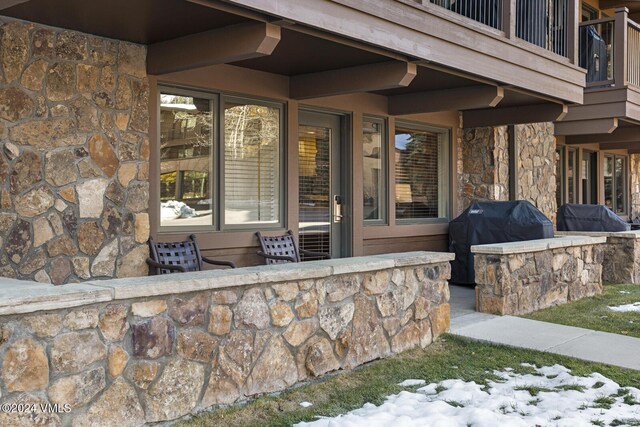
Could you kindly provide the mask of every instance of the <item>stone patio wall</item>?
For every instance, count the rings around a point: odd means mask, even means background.
[[[0,404],[56,404],[54,412],[18,413],[0,412],[0,425],[94,426],[99,425],[134,426],[171,420],[217,405],[233,403],[256,395],[283,390],[305,380],[341,369],[345,370],[416,347],[424,347],[449,329],[449,301],[450,254],[421,252],[302,263],[297,265],[266,266],[92,282],[59,286],[3,280],[0,298]]]
[[[626,232],[557,232],[556,235],[578,236],[576,235],[606,237],[606,243],[602,245],[604,250],[603,263],[603,270],[602,275],[603,283],[616,284],[640,284],[640,231],[630,231]]]
[[[602,271],[605,237],[568,236],[540,240],[472,246],[471,250],[474,254],[476,285],[476,307],[479,312],[504,315],[518,315],[602,293]]]
[[[121,277],[146,275],[147,242],[149,233],[148,204],[149,115],[148,110],[149,91],[146,73],[146,47],[1,17],[0,25],[0,276],[60,284],[100,277]]]

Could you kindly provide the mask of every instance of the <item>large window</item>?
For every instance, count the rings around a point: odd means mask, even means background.
[[[386,134],[385,123],[382,119],[365,118],[363,122],[363,196],[364,220],[368,223],[383,223],[385,219],[386,191],[385,192],[386,181],[385,177],[386,163]]]
[[[627,213],[627,160],[625,156],[605,155],[604,164],[604,188],[605,204],[615,212],[622,215]]]
[[[280,220],[280,173],[281,109],[277,106],[273,106],[247,101],[229,99],[225,102],[224,119],[224,182],[225,224],[277,224]]]
[[[160,180],[161,226],[188,225],[212,225],[212,204],[210,175],[212,170],[214,102],[215,98],[193,96],[189,93],[167,92],[160,95]]]
[[[395,195],[396,217],[399,222],[403,222],[448,217],[448,170],[449,132],[445,130],[441,130],[406,124],[397,124],[395,131]]]
[[[174,89],[161,90],[160,99],[160,223],[162,227],[196,226],[212,229],[224,229],[279,226],[282,220],[282,203],[281,198],[282,178],[281,163],[283,115],[282,105],[259,101],[212,95]],[[222,131],[218,131],[217,123],[222,123]]]

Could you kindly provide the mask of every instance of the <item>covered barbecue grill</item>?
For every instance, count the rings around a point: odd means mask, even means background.
[[[470,248],[474,245],[550,238],[554,236],[553,225],[549,219],[530,203],[526,201],[517,201],[495,202],[484,201],[473,203],[459,216],[449,223],[449,251],[454,252],[456,256],[451,265],[451,282],[459,284],[475,284],[474,261]]]
[[[574,204],[563,204],[558,211],[557,220],[557,231],[578,231],[609,232],[626,231],[630,230],[630,225],[623,220],[610,209],[604,205]]]

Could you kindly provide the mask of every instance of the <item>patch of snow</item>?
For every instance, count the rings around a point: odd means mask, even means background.
[[[421,379],[407,379],[398,384],[399,386],[406,387],[412,386],[423,385],[427,382],[426,381]]]
[[[187,218],[196,216],[196,211],[192,208],[185,204],[185,203],[173,200],[169,200],[161,203],[161,219],[163,220],[183,218]]]
[[[312,403],[305,401],[304,401],[300,403],[300,406],[304,408],[307,408],[313,405]]]
[[[640,312],[640,302],[636,302],[634,303],[616,306],[608,306],[609,309],[613,311],[620,312]]]
[[[487,382],[487,386],[458,379],[450,379],[426,385],[415,392],[404,391],[387,397],[384,403],[378,406],[368,403],[361,408],[333,418],[321,418],[313,422],[296,424],[299,426],[330,427],[348,427],[363,426],[368,427],[449,426],[454,427],[458,426],[491,427],[499,425],[510,426],[553,426],[574,427],[600,425],[637,425],[640,420],[640,390],[630,387],[622,389],[617,383],[597,373],[584,377],[572,375],[570,370],[560,365],[548,366],[538,368],[531,365],[536,372],[531,374],[520,374],[508,369],[492,372],[500,380]]]

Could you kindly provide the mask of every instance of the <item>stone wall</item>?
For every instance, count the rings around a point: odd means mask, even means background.
[[[0,196],[0,276],[60,284],[101,277],[146,275],[148,227],[148,169],[149,147],[148,83],[146,78],[145,47],[3,18],[0,22]]]
[[[303,263],[299,265],[267,266],[93,282],[67,286],[22,283],[5,279],[0,297],[0,403],[42,403],[59,404],[57,413],[18,414],[0,413],[0,425],[71,425],[76,426],[105,425],[135,426],[174,419],[216,405],[233,403],[251,396],[282,390],[308,378],[314,378],[339,369],[351,369],[366,362],[417,347],[425,347],[449,328],[448,283],[451,254],[421,252]]]
[[[476,285],[476,306],[478,311],[487,313],[505,315],[516,315],[529,313],[537,310],[602,293],[602,267],[605,237],[560,237],[552,239],[475,246],[471,248],[474,253]]]
[[[556,235],[578,236],[576,235],[597,236],[607,237],[606,243],[602,245],[604,251],[602,277],[603,283],[616,284],[630,283],[633,284],[640,284],[640,231],[629,231],[627,232],[557,232]]]
[[[460,183],[461,187],[459,205],[463,211],[474,200],[509,200],[509,146],[507,126],[491,128],[493,127],[464,129],[463,133],[461,154],[462,158],[462,174]]]
[[[515,134],[518,157],[517,198],[529,201],[543,213],[555,224],[557,210],[556,201],[556,154],[555,150],[556,144],[553,123],[540,123],[520,125],[515,126]]]
[[[474,200],[484,200],[505,201],[510,199],[509,177],[512,172],[509,168],[509,134],[507,125],[498,127],[472,128],[463,129],[462,148],[458,152],[462,156],[461,163],[460,193],[459,205],[462,211]],[[514,133],[517,150],[516,168],[517,178],[516,199],[529,201],[540,210],[555,223],[557,209],[555,195],[556,188],[555,177],[555,165],[556,159],[554,129],[552,123],[537,123],[514,126]]]
[[[630,184],[631,188],[630,201],[630,213],[632,220],[640,216],[640,154],[630,154]]]

